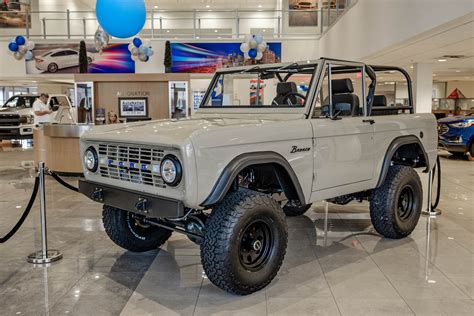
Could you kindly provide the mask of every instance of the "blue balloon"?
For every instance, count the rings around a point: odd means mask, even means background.
[[[31,51],[27,51],[24,56],[26,60],[31,60],[33,57],[33,53]]]
[[[148,47],[144,45],[141,45],[138,50],[139,50],[140,53],[146,54],[148,49]]]
[[[257,50],[255,49],[250,49],[248,52],[249,57],[254,58],[257,56]]]
[[[263,36],[261,35],[256,35],[254,38],[257,43],[257,44],[261,44],[263,40]]]
[[[96,13],[98,21],[102,28],[110,35],[119,38],[129,38],[140,32],[144,25],[146,20],[146,8],[144,0],[97,0],[96,5]]]
[[[19,46],[24,45],[26,41],[26,39],[22,36],[17,36],[15,39],[16,44]]]
[[[133,39],[133,45],[138,48],[142,45],[142,40],[139,38],[137,37]]]
[[[8,46],[8,47],[11,52],[15,52],[18,51],[18,44],[15,42],[10,42]]]

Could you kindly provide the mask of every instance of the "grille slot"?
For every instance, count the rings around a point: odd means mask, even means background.
[[[438,133],[439,135],[443,135],[447,133],[449,131],[449,127],[445,124],[443,124],[439,123],[438,126]]]
[[[164,155],[164,149],[138,146],[132,146],[109,144],[98,144],[100,165],[99,172],[102,177],[104,177],[133,183],[165,188],[166,186],[163,181],[159,172],[159,166]]]

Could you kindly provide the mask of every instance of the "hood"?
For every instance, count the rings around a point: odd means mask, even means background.
[[[472,115],[464,116],[458,115],[460,116],[455,116],[443,118],[438,120],[439,123],[450,123],[463,122],[469,120],[474,120],[474,116]]]
[[[245,129],[274,122],[274,120],[269,120],[245,118],[193,118],[195,119],[169,120],[164,120],[141,122],[101,126],[96,126],[83,135],[82,140],[99,140],[115,142],[129,142],[146,144],[149,143],[174,146],[184,144],[188,138],[203,134],[218,133],[222,130],[232,128]]]
[[[32,108],[13,108],[1,107],[0,110],[0,115],[5,114],[12,114],[29,115],[33,115],[33,112]]]

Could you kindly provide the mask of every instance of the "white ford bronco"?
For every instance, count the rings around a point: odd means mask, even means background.
[[[263,289],[275,277],[283,261],[287,245],[287,228],[284,216],[302,215],[315,201],[324,200],[339,204],[365,200],[370,201],[370,215],[374,227],[383,237],[402,238],[409,235],[417,224],[422,208],[422,186],[416,168],[426,172],[434,166],[437,154],[437,125],[433,114],[414,114],[410,77],[403,69],[322,58],[314,61],[223,69],[216,72],[197,113],[191,119],[154,121],[95,127],[82,137],[81,142],[85,178],[79,181],[79,191],[103,205],[104,230],[116,244],[131,251],[146,251],[157,248],[168,239],[173,231],[183,233],[200,246],[203,269],[212,283],[229,292],[244,295]],[[377,73],[391,74],[397,72],[406,80],[407,98],[405,105],[388,105],[386,96],[377,94]]]

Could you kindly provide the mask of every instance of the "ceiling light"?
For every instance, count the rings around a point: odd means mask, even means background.
[[[412,65],[411,64],[410,69],[413,69],[415,67]]]
[[[200,39],[200,37],[198,36],[196,36],[196,39]]]
[[[259,3],[258,8],[262,8],[262,5],[260,4]]]
[[[155,4],[154,9],[158,9],[158,6],[156,5]]]
[[[216,29],[213,31],[216,33],[219,31]]]
[[[171,30],[166,30],[167,33],[171,32],[169,31]]]
[[[206,8],[210,8],[210,5],[206,5]]]
[[[436,76],[437,75],[433,73],[432,76]]]
[[[457,73],[458,73],[462,72],[459,70],[454,71]]]
[[[445,62],[448,60],[446,59],[438,59],[438,62]]]

